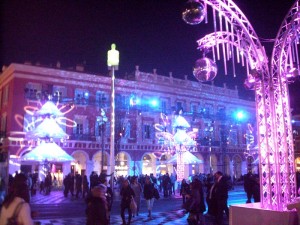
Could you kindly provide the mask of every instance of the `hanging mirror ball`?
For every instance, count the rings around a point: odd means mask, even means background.
[[[204,19],[206,15],[204,4],[201,3],[196,0],[189,0],[185,5],[185,6],[182,13],[182,19],[188,24],[192,25],[196,25],[202,22]]]
[[[198,81],[203,82],[211,81],[216,77],[217,73],[217,67],[216,63],[212,60],[204,57],[204,58],[199,59],[196,61],[193,73],[195,77]]]

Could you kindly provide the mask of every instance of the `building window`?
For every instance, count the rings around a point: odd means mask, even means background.
[[[231,129],[229,135],[229,144],[234,146],[238,145],[238,137],[237,130],[235,129]]]
[[[144,125],[144,129],[142,130],[144,130],[143,134],[143,138],[146,139],[150,139],[151,137],[151,126],[149,125]]]
[[[74,128],[73,133],[76,134],[80,135],[83,134],[88,134],[89,132],[89,126],[87,118],[87,116],[76,115],[74,121],[75,119],[76,124],[77,124]]]
[[[191,113],[197,113],[198,111],[198,104],[194,103],[192,103],[191,106]]]
[[[115,103],[116,107],[118,107],[120,109],[127,109],[129,107],[130,103],[130,96],[120,95],[121,94],[116,94],[115,99]]]
[[[75,89],[75,103],[81,105],[87,105],[89,102],[89,97],[90,93],[86,90],[80,89]]]
[[[108,96],[105,92],[97,91],[96,93],[96,97],[95,102],[96,100],[96,105],[100,107],[106,107],[109,99],[108,100]]]
[[[176,102],[176,110],[181,109],[183,109],[183,103],[181,102]]]
[[[76,134],[83,134],[83,124],[81,124],[77,123],[76,130]]]
[[[67,97],[67,88],[63,86],[55,86],[57,85],[53,86],[53,91],[52,96],[53,94],[53,100],[56,101],[60,101],[64,98]]]
[[[42,90],[42,84],[36,83],[27,83],[25,86],[25,96],[26,98],[36,100],[40,98],[41,96],[40,97]]]
[[[98,116],[96,117],[95,130],[95,134],[96,136],[100,136],[104,135],[105,137],[107,129],[106,130],[107,121],[107,117],[105,122],[104,120],[103,122],[103,118],[102,116]]]

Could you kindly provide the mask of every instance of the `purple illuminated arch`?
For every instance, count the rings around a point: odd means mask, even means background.
[[[214,60],[220,60],[220,51],[224,61],[225,74],[227,70],[226,60],[230,59],[234,62],[241,63],[246,65],[248,81],[254,81],[254,86],[256,102],[256,115],[258,131],[259,159],[260,184],[261,188],[261,207],[279,211],[286,211],[287,204],[296,198],[296,187],[294,154],[288,89],[287,85],[291,78],[298,75],[299,67],[299,63],[297,46],[299,31],[299,1],[296,2],[290,10],[279,30],[275,43],[271,61],[271,66],[269,69],[268,60],[265,51],[249,21],[237,6],[230,0],[203,0],[205,5],[213,8],[214,32],[206,36],[198,41],[198,48],[205,54],[209,51],[212,51]]]

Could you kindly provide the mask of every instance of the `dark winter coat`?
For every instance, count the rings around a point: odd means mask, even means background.
[[[109,224],[107,212],[107,205],[106,201],[101,198],[97,197],[90,197],[87,201],[86,215],[87,217],[86,225],[107,225]]]
[[[152,199],[154,196],[154,184],[151,183],[147,184],[149,183],[145,183],[144,186],[144,198],[147,200]]]
[[[127,187],[122,187],[120,192],[121,198],[122,196],[121,201],[121,206],[124,206],[129,207],[131,202],[132,197],[136,197],[135,196],[133,189],[128,185]]]

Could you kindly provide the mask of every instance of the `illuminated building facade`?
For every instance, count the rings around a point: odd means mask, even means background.
[[[171,124],[173,112],[179,108],[183,108],[183,115],[191,126],[190,130],[196,131],[195,140],[197,145],[189,151],[198,159],[198,163],[189,162],[186,166],[186,176],[198,173],[208,173],[220,170],[227,174],[237,178],[246,173],[249,167],[257,174],[257,167],[253,164],[257,163],[257,153],[245,154],[249,143],[245,135],[248,131],[249,123],[254,127],[252,131],[255,133],[255,102],[243,100],[239,98],[237,89],[233,90],[226,87],[219,87],[188,80],[186,75],[183,79],[174,78],[171,73],[167,76],[158,75],[154,69],[152,73],[140,72],[138,65],[133,74],[125,79],[115,79],[115,167],[116,175],[163,174],[176,172],[176,162],[171,162],[173,154],[157,137],[154,125],[162,123],[162,115],[169,118]],[[73,108],[64,116],[75,122],[75,126],[67,126],[61,127],[70,138],[63,141],[55,141],[58,145],[75,159],[72,163],[52,163],[53,173],[61,173],[61,177],[70,172],[84,173],[88,175],[94,170],[99,174],[102,170],[109,171],[110,145],[110,77],[87,73],[81,67],[74,71],[64,70],[59,67],[52,68],[22,64],[12,64],[4,69],[0,77],[0,128],[3,151],[9,151],[9,172],[12,173],[20,169],[32,172],[36,171],[40,162],[24,162],[19,159],[38,143],[27,138],[25,134],[28,129],[26,122],[35,120],[23,110],[27,107],[39,107],[49,99],[59,106]],[[103,123],[103,109],[108,119]]]

